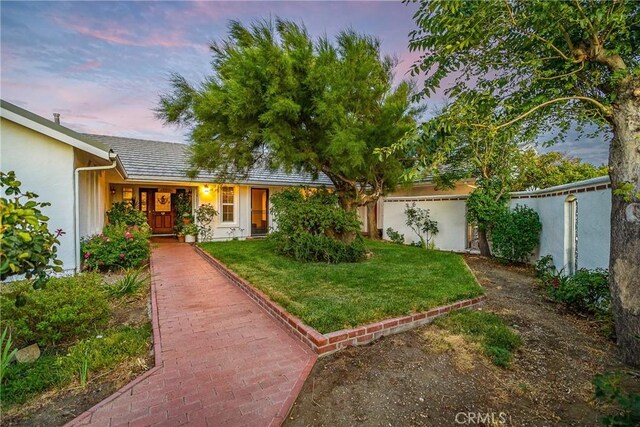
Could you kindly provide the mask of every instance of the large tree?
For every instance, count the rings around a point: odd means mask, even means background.
[[[172,92],[161,96],[157,114],[167,123],[186,125],[191,128],[191,164],[194,170],[214,171],[220,181],[237,179],[258,164],[272,169],[305,172],[317,177],[322,172],[333,182],[343,208],[348,210],[376,202],[381,195],[396,186],[406,165],[398,158],[392,157],[383,161],[373,152],[375,148],[391,145],[413,130],[418,110],[411,104],[415,85],[404,81],[394,86],[393,73],[396,62],[393,58],[381,54],[379,40],[350,30],[339,32],[333,44],[326,36],[313,40],[303,25],[276,18],[275,22],[263,21],[246,26],[236,21],[230,22],[228,39],[211,45],[213,74],[195,87],[179,74],[172,77]]]
[[[423,95],[428,95],[445,83],[444,77],[456,76],[455,83],[448,88],[448,95],[455,98],[476,89],[489,92],[502,100],[506,116],[495,122],[491,116],[475,123],[458,123],[462,127],[470,126],[494,131],[522,121],[542,132],[558,130],[559,139],[574,125],[595,124],[611,132],[609,170],[613,191],[611,218],[610,284],[618,342],[628,363],[640,365],[640,68],[640,2],[632,0],[601,1],[589,0],[560,1],[528,0],[491,0],[483,1],[431,0],[421,2],[415,17],[418,28],[410,33],[410,48],[424,53],[414,67],[414,73],[427,73]]]
[[[516,166],[511,185],[512,191],[522,191],[532,188],[540,189],[608,175],[608,167],[604,165],[598,166],[583,162],[580,158],[574,157],[555,151],[544,153],[539,153],[531,147],[521,151],[516,158]]]

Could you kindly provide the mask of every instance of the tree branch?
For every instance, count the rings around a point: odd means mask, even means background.
[[[497,126],[493,126],[479,123],[470,124],[470,126],[497,130],[506,127],[523,119],[539,109],[540,109],[552,104],[564,101],[575,100],[580,100],[591,103],[597,106],[606,117],[611,116],[611,108],[604,105],[598,101],[592,98],[583,96],[573,96],[569,97],[563,97],[550,100],[540,104],[534,107],[528,111],[507,122]]]
[[[585,62],[582,62],[580,68],[577,69],[571,72],[556,76],[550,77],[538,77],[542,80],[552,80],[561,78],[569,76],[575,74],[579,72],[584,68],[585,64]]]

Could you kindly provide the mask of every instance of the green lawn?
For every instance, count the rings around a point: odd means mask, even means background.
[[[418,247],[404,246],[382,242],[367,241],[367,245],[374,255],[371,259],[358,263],[331,264],[298,262],[276,254],[268,240],[250,240],[208,243],[202,244],[202,248],[224,263],[289,311],[320,332],[325,333],[421,311],[456,301],[481,295],[483,291],[465,265],[461,256],[453,253],[424,250]]]

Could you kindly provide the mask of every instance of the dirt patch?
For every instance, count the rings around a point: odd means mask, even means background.
[[[614,343],[599,334],[593,322],[566,312],[562,307],[547,300],[528,269],[516,267],[507,267],[480,257],[468,256],[467,261],[487,292],[488,300],[483,309],[499,314],[523,337],[523,344],[509,369],[496,368],[477,348],[462,337],[450,334],[434,326],[427,326],[401,334],[385,338],[368,346],[353,348],[319,360],[307,381],[285,425],[296,426],[333,426],[337,425],[408,426],[471,424],[492,425],[598,425],[598,419],[610,409],[593,402],[592,381],[594,374],[626,368],[620,360]],[[478,413],[482,414],[482,421],[477,423]],[[635,380],[632,388],[640,387]]]
[[[154,366],[153,354],[149,353],[143,357],[117,366],[89,380],[85,388],[80,387],[78,383],[72,384],[64,389],[47,392],[19,407],[15,407],[3,415],[0,422],[0,426],[47,426],[62,426],[104,399],[140,375]],[[148,285],[143,291],[136,295],[120,299],[112,304],[112,317],[108,326],[125,326],[138,327],[150,322],[150,290]],[[122,274],[113,273],[103,276],[107,283],[113,283],[120,278]]]

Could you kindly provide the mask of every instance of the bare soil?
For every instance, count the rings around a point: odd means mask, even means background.
[[[613,409],[593,401],[592,377],[599,373],[632,370],[621,362],[614,342],[600,334],[598,322],[566,312],[562,306],[547,300],[529,269],[505,266],[479,256],[467,256],[466,260],[486,290],[488,301],[482,309],[497,313],[521,334],[523,343],[509,369],[495,367],[475,346],[464,339],[432,325],[382,339],[367,346],[352,348],[318,360],[284,425],[291,426],[414,426],[493,425],[542,426],[553,425],[582,426],[598,426],[600,418]],[[636,391],[640,388],[637,370],[625,386]]]
[[[19,407],[14,407],[7,413],[2,415],[0,426],[48,427],[55,426],[62,426],[95,405],[155,365],[151,353],[137,360],[119,365],[89,380],[84,389],[78,384],[73,384],[61,390],[53,390],[43,394]],[[136,327],[150,322],[150,310],[149,287],[144,292],[132,297],[122,299],[112,306],[112,317],[110,321],[110,327],[119,325]],[[103,276],[107,283],[113,283],[122,276],[115,273]]]

